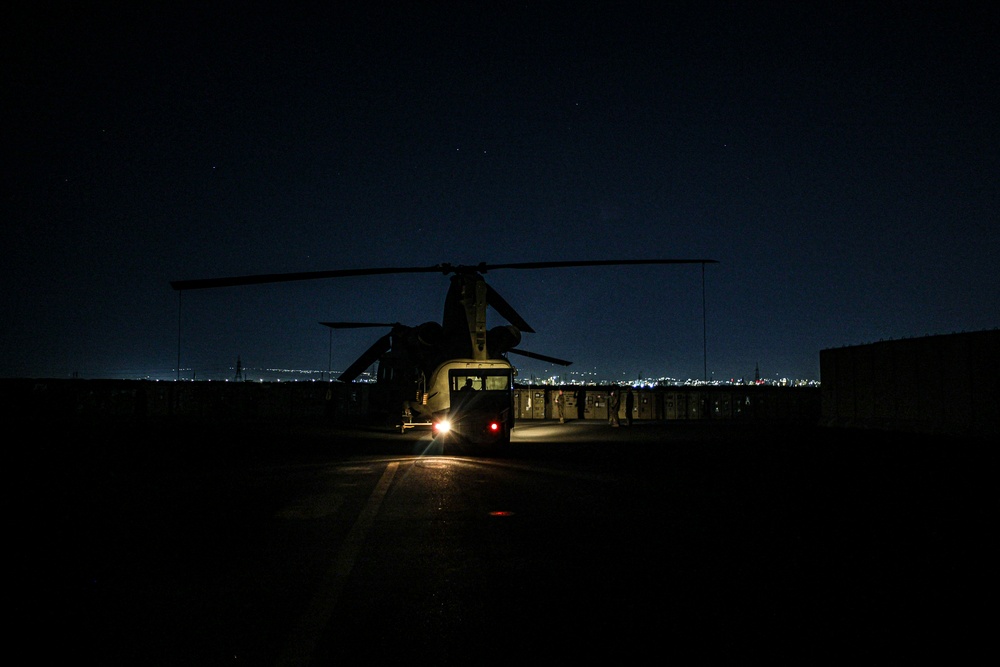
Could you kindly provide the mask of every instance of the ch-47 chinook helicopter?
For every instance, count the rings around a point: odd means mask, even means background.
[[[421,267],[352,269],[295,273],[267,274],[170,282],[175,291],[330,278],[409,273],[439,273],[451,276],[441,322],[431,321],[412,326],[396,322],[320,322],[331,329],[370,327],[389,328],[389,332],[375,341],[338,379],[351,383],[373,364],[378,363],[372,406],[399,425],[401,430],[424,425],[442,434],[448,432],[465,441],[480,444],[508,444],[513,424],[513,386],[515,371],[507,355],[515,354],[567,366],[571,361],[518,349],[522,333],[535,331],[484,278],[488,271],[506,269],[533,269],[646,264],[704,264],[717,262],[709,259],[634,259],[462,265],[443,264]],[[487,329],[487,308],[492,309],[509,323]]]

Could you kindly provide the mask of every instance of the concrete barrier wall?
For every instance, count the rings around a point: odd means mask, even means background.
[[[782,422],[819,424],[821,394],[817,387],[782,387],[766,385],[742,386],[660,387],[635,389],[633,420],[648,421],[693,420],[737,420],[759,422]],[[580,420],[578,407],[581,397],[583,401],[582,419],[587,420],[608,420],[608,387],[587,386],[580,397],[580,386],[516,386],[514,400],[516,419],[521,420],[558,419],[554,397],[561,388],[566,398],[565,414],[567,419]],[[619,413],[621,419],[626,418],[623,398]]]
[[[42,421],[73,421],[155,419],[206,420],[219,423],[288,420],[354,421],[367,414],[372,385],[331,382],[286,382],[276,383],[199,381],[161,382],[142,380],[29,379],[25,380],[0,380],[0,400],[7,418]],[[743,387],[675,387],[636,389],[633,419],[643,421],[697,420],[701,419],[818,423],[820,415],[820,393],[816,387],[747,386]],[[515,420],[556,419],[554,398],[559,386],[516,386],[514,398]],[[583,420],[608,420],[608,387],[591,386],[583,389]],[[579,420],[577,386],[564,386],[567,419]],[[623,405],[619,414],[625,418]]]
[[[992,436],[1000,433],[1000,400],[997,387],[1000,359],[1000,330],[977,332],[888,341],[821,351],[821,424],[829,426],[878,429],[892,431],[969,436]]]

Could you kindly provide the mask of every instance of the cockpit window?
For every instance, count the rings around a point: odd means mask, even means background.
[[[454,391],[471,390],[476,391],[490,391],[507,390],[510,386],[510,376],[507,374],[499,374],[479,373],[469,374],[460,372],[452,374],[450,378],[451,390]]]

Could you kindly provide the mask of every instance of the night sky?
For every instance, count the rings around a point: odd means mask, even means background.
[[[626,3],[595,9],[580,3],[304,3],[42,3],[9,7],[4,30],[2,293],[0,297],[0,377],[173,377],[179,360],[184,377],[230,378],[238,356],[245,369],[343,370],[386,330],[329,331],[321,320],[418,323],[439,318],[449,277],[435,274],[377,276],[176,292],[169,281],[269,273],[457,264],[707,257],[719,264],[702,266],[680,265],[493,271],[486,279],[534,327],[521,348],[574,361],[568,369],[512,356],[524,377],[730,379],[761,377],[820,380],[820,350],[876,341],[996,328],[1000,323],[1000,134],[998,12],[988,3]]]

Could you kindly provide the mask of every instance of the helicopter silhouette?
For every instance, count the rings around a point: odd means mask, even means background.
[[[342,382],[353,382],[369,367],[378,362],[374,407],[387,415],[404,415],[408,421],[417,415],[423,424],[438,424],[452,412],[453,403],[462,382],[477,383],[482,388],[510,396],[514,371],[507,355],[519,355],[565,366],[573,362],[556,357],[518,349],[523,334],[536,332],[524,319],[484,278],[488,271],[603,266],[718,263],[710,259],[632,259],[534,262],[462,265],[442,264],[418,267],[372,268],[239,276],[235,277],[172,281],[171,285],[176,291],[332,278],[413,273],[438,273],[451,276],[440,322],[432,320],[416,325],[408,325],[398,322],[319,322],[332,329],[373,327],[389,329],[337,377]],[[493,310],[509,324],[487,328],[487,308]],[[502,437],[508,440],[512,420],[508,415],[499,428]],[[498,404],[497,414],[510,412],[509,405]],[[488,419],[484,423],[494,428],[496,420]]]

